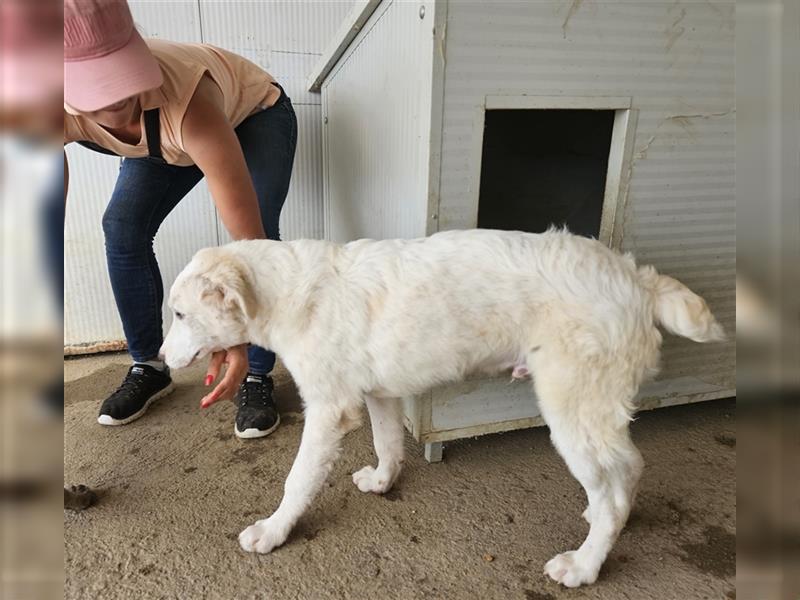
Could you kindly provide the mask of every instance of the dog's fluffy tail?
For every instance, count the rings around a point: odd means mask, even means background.
[[[700,342],[723,341],[726,337],[723,328],[716,320],[704,300],[679,281],[669,276],[661,275],[651,266],[639,268],[640,281],[654,293],[654,320],[670,332]]]

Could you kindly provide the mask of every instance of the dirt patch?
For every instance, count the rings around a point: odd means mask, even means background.
[[[532,590],[526,589],[524,591],[526,600],[556,600],[552,594],[546,593],[542,593]]]
[[[704,529],[705,541],[698,543],[685,543],[680,546],[685,553],[680,559],[702,572],[722,578],[732,577],[735,573],[736,536],[717,526],[708,526]]]
[[[303,538],[307,541],[311,541],[315,539],[321,530],[317,529],[318,530],[303,532],[302,534]]]
[[[403,496],[397,487],[391,489],[382,495],[382,498],[392,502],[399,501],[403,501]]]
[[[264,448],[258,444],[250,442],[232,451],[232,456],[235,462],[254,463],[266,453]]]
[[[636,530],[640,528],[646,528],[650,530],[667,530],[674,535],[680,532],[686,526],[697,522],[692,514],[679,500],[658,495],[652,495],[648,493],[640,493],[632,510],[626,529],[631,530]]]
[[[287,413],[281,415],[281,425],[294,425],[300,421],[296,413]]]
[[[657,495],[641,494],[629,520],[627,531],[637,531],[643,528],[654,531],[664,531],[674,538],[681,552],[676,553],[684,562],[691,565],[700,571],[721,578],[726,578],[735,574],[735,535],[716,525],[704,525],[701,516],[690,510],[680,501],[674,498],[667,498]],[[697,529],[702,526],[701,535],[707,538],[702,542],[689,542],[685,539],[697,539]],[[607,566],[613,565],[614,561],[610,556]],[[620,555],[619,562],[625,562]]]
[[[714,436],[715,441],[727,447],[732,448],[736,448],[736,438],[732,436],[723,434],[719,434]]]

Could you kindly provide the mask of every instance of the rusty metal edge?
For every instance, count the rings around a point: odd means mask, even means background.
[[[123,340],[93,342],[84,344],[66,345],[63,350],[64,356],[73,356],[123,351],[127,349],[127,343]]]

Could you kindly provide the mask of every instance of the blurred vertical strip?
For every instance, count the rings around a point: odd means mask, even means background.
[[[800,599],[800,403],[800,179],[800,3],[796,0],[738,0],[737,7],[737,349],[738,429],[738,520],[737,558],[738,596],[740,600]]]
[[[63,482],[63,330],[61,320],[63,305],[63,174],[61,142],[63,118],[63,8],[60,0],[0,0],[0,459],[0,599],[57,598],[63,597],[63,519],[61,486]]]

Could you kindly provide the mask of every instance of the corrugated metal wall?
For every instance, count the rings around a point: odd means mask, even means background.
[[[655,264],[660,271],[678,277],[707,300],[728,331],[733,331],[735,312],[735,206],[734,5],[733,1],[677,2],[448,2],[445,87],[439,218],[441,229],[474,227],[477,212],[469,186],[481,154],[474,149],[480,138],[475,129],[476,115],[487,95],[592,96],[631,96],[638,115],[630,188],[624,216],[623,248],[634,252],[639,262]],[[700,345],[666,336],[663,378],[691,377],[726,388],[734,388],[735,345]]]
[[[134,18],[143,35],[184,42],[208,42],[241,54],[265,68],[279,80],[293,101],[298,118],[299,132],[293,179],[281,221],[281,228],[284,239],[323,236],[321,133],[320,96],[305,91],[305,78],[352,4],[352,0],[306,1],[158,1],[130,1]],[[106,272],[101,224],[101,216],[113,188],[119,163],[117,159],[96,154],[72,144],[67,150],[70,163],[70,187],[65,235],[65,346],[123,339],[123,335]],[[206,186],[203,181],[181,203],[167,220],[156,239],[156,249],[166,287],[198,248],[227,241],[228,237],[218,220]]]
[[[430,137],[430,114],[432,35],[433,10],[420,17],[420,4],[411,2],[389,1],[383,3],[370,18],[327,79],[323,87],[325,126],[326,196],[327,236],[336,241],[347,241],[360,238],[416,237],[425,235],[427,204],[428,144]]]

